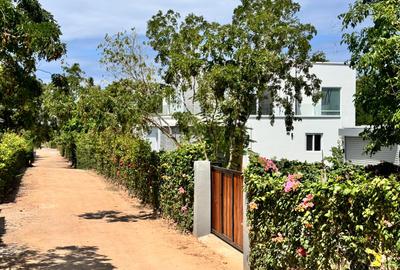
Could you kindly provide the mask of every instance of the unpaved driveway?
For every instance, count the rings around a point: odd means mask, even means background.
[[[59,156],[56,150],[42,149],[37,152],[38,158],[33,167],[27,170],[22,180],[22,185],[15,202],[0,205],[0,236],[4,244],[0,248],[0,269],[159,269],[239,269],[230,259],[221,257],[208,249],[196,240],[193,236],[183,235],[172,228],[163,219],[155,219],[150,210],[143,207],[135,200],[131,199],[123,192],[119,191],[101,177],[90,171],[70,169],[66,160]],[[5,222],[5,230],[1,228]]]

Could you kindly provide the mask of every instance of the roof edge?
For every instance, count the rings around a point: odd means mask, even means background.
[[[312,64],[317,65],[324,65],[339,66],[348,66],[350,65],[346,64],[346,62],[315,62]]]

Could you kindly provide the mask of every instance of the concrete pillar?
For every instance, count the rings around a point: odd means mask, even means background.
[[[197,237],[201,237],[207,235],[211,233],[211,167],[209,161],[196,161],[194,164],[194,215],[193,234]]]

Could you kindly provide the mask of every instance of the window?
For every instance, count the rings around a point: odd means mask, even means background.
[[[340,115],[340,88],[322,88],[321,114],[323,115]]]
[[[309,151],[321,151],[321,141],[322,135],[320,134],[307,134],[306,137],[306,150]]]
[[[270,95],[267,91],[260,100],[258,97],[251,105],[251,114],[253,115],[257,115],[259,111],[261,115],[270,115],[272,112],[272,105],[270,97]]]
[[[268,92],[267,93],[266,92],[261,100],[259,100],[260,104],[261,115],[270,115],[272,112],[272,107],[271,100],[269,96],[270,96]]]

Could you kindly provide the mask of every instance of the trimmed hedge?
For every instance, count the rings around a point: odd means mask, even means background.
[[[158,176],[158,157],[156,153],[152,151],[149,143],[143,140],[127,135],[116,135],[112,133],[104,132],[100,134],[91,133],[81,134],[77,137],[77,168],[83,168],[94,169],[111,179],[126,187],[131,194],[139,198],[143,203],[150,204],[157,208],[158,204],[159,177]]]
[[[6,133],[2,135],[0,145],[0,202],[3,202],[10,189],[14,188],[18,184],[18,180],[17,176],[20,174],[22,169],[29,165],[29,163],[33,161],[33,147],[32,143],[23,137],[19,135],[12,133]]]
[[[254,155],[250,159],[250,164],[245,173],[246,190],[248,195],[248,219],[250,230],[250,259],[251,269],[352,269],[356,270],[371,269],[400,269],[400,184],[394,175],[386,178],[372,175],[360,167],[334,162],[332,166],[327,168],[322,164],[303,164],[294,162],[292,167],[289,161],[276,162],[278,171],[274,171],[265,165],[267,160]],[[281,164],[286,164],[280,172]]]
[[[127,188],[131,194],[140,199],[143,203],[151,205],[164,216],[171,219],[183,230],[191,231],[193,224],[194,173],[193,168],[194,161],[204,159],[204,145],[183,145],[175,151],[160,153],[153,152],[148,142],[130,135],[116,135],[108,131],[100,133],[87,133],[78,135],[76,144],[77,168],[94,169],[103,175]]]
[[[198,160],[205,160],[205,146],[201,144],[187,144],[178,148],[176,151],[166,152],[161,155],[161,175],[160,198],[160,207],[161,213],[165,216],[173,219],[177,224],[179,228],[185,231],[192,231],[193,225],[193,212],[194,190],[194,162]]]

